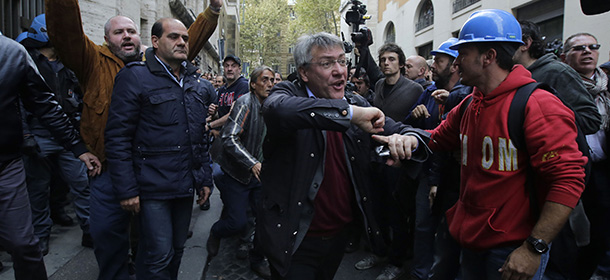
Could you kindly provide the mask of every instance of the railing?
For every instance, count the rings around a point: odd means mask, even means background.
[[[431,14],[426,14],[422,16],[420,16],[416,24],[416,32],[425,28],[433,24],[434,22],[434,17],[433,13]]]

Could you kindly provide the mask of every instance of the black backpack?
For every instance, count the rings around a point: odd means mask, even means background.
[[[514,96],[509,109],[508,122],[509,138],[513,144],[517,149],[525,149],[526,145],[523,133],[523,129],[526,105],[532,93],[537,89],[541,89],[549,92],[558,97],[564,105],[574,112],[575,122],[577,129],[577,135],[576,140],[579,149],[588,160],[584,167],[585,173],[585,185],[590,177],[591,163],[589,148],[584,134],[581,129],[582,123],[582,119],[573,109],[570,104],[568,104],[558,96],[554,88],[544,83],[533,82],[522,86],[517,90]],[[533,217],[537,220],[541,210],[537,202],[537,193],[534,188],[535,181],[533,171],[528,163],[527,171],[526,190],[529,194],[530,198],[530,205]],[[472,94],[464,100],[459,109],[460,111],[460,117],[462,117],[466,109],[472,101]]]

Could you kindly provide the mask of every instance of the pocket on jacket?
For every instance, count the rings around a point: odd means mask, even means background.
[[[165,93],[163,94],[158,94],[150,96],[149,100],[153,108],[153,113],[155,114],[154,119],[156,123],[163,126],[167,126],[171,125],[178,124],[177,101],[176,102],[177,97],[175,93]]]
[[[449,222],[449,228],[452,235],[462,245],[468,248],[487,248],[498,241],[502,240],[506,231],[500,226],[501,222],[496,221],[498,212],[498,208],[489,208],[470,205],[459,200],[455,206],[447,211],[446,216]]]

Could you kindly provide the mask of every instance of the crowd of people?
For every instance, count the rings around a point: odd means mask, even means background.
[[[385,265],[377,279],[610,279],[610,194],[608,144],[610,97],[607,72],[610,62],[598,67],[600,44],[592,33],[569,35],[561,49],[546,54],[543,34],[535,23],[515,20],[507,11],[491,9],[474,12],[464,24],[458,38],[448,38],[430,53],[432,60],[416,55],[406,56],[399,44],[387,43],[379,48],[376,61],[367,45],[358,45],[360,63],[351,66],[340,37],[324,32],[300,37],[293,50],[297,71],[286,78],[268,66],[255,67],[245,78],[240,57],[230,54],[222,60],[223,75],[200,71],[196,56],[216,28],[222,1],[214,0],[189,28],[175,18],[159,18],[151,27],[151,46],[145,50],[133,19],[114,15],[103,28],[105,43],[97,46],[84,34],[77,0],[46,0],[46,13],[35,17],[29,30],[14,40],[0,35],[0,107],[5,116],[0,123],[0,245],[12,256],[15,279],[48,279],[43,257],[54,249],[49,240],[52,225],[73,225],[64,208],[70,199],[82,232],[81,246],[93,248],[99,269],[98,279],[177,279],[194,204],[207,211],[211,192],[218,191],[223,204],[222,216],[212,225],[207,242],[208,261],[217,255],[223,238],[240,238],[236,257],[249,260],[251,270],[264,279],[333,279],[345,253],[365,248],[371,253],[353,265],[358,271]]]

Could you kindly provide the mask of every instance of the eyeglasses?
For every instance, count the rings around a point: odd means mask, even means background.
[[[343,58],[344,59],[330,60],[324,60],[317,62],[310,62],[307,64],[315,64],[319,65],[323,68],[326,69],[330,69],[336,63],[343,67],[346,66],[347,62],[347,60]]]
[[[579,45],[573,46],[569,49],[576,51],[583,51],[588,47],[591,51],[600,49],[601,45],[599,44],[591,44],[589,45]]]

